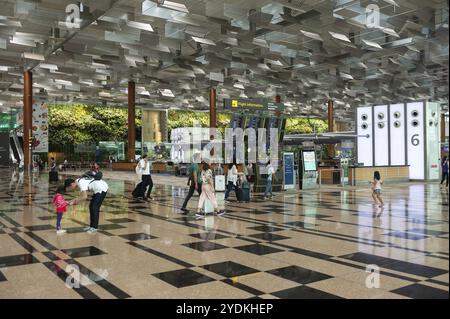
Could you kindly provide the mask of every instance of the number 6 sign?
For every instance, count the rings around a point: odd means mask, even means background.
[[[421,180],[425,179],[425,150],[424,146],[425,144],[423,140],[425,132],[424,131],[425,113],[424,102],[414,102],[412,103],[407,103],[406,107],[407,125],[407,141],[409,141],[407,147],[407,164],[409,165],[410,179],[415,180]]]
[[[411,144],[414,146],[418,146],[420,143],[420,141],[418,137],[419,137],[419,134],[415,134],[411,136]]]

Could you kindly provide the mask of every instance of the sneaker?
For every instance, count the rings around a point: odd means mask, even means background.
[[[84,228],[83,227],[83,231],[87,231],[91,229],[91,227],[89,226]]]
[[[183,215],[187,215],[189,212],[190,211],[185,208],[181,208],[181,214]]]
[[[226,212],[223,210],[219,210],[221,211],[217,212],[218,217],[219,216],[223,216]]]
[[[196,219],[203,219],[204,217],[204,215],[200,213],[196,213],[195,215]]]
[[[86,232],[91,234],[93,233],[96,233],[97,231],[98,230],[94,228],[91,228]]]
[[[66,230],[63,229],[57,230],[56,234],[57,232],[58,236],[59,234],[63,234],[67,232]]]

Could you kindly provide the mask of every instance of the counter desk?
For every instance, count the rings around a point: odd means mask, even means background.
[[[384,182],[409,182],[409,166],[369,166],[365,167],[361,166],[349,166],[348,175],[349,184],[354,185],[363,185],[368,183],[368,181],[373,179],[373,175],[375,171],[379,171]],[[319,166],[318,170],[320,171],[320,180],[321,184],[341,184],[341,169],[331,167]]]
[[[353,185],[360,185],[367,184],[369,180],[373,180],[373,176],[375,171],[379,171],[382,179],[385,182],[409,182],[409,165],[404,166],[369,166],[365,167],[361,166],[349,166],[349,182]]]

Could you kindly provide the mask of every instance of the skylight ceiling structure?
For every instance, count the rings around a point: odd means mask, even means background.
[[[292,115],[324,116],[328,99],[333,99],[338,113],[345,118],[352,118],[356,106],[375,103],[428,99],[438,101],[448,108],[448,1],[392,0],[365,1],[267,0],[167,0],[83,0],[80,7],[80,19],[75,27],[68,25],[66,7],[78,2],[64,0],[16,1],[1,1],[0,13],[0,107],[21,107],[24,69],[33,69],[34,95],[44,95],[56,102],[79,102],[125,106],[127,99],[127,81],[134,80],[137,88],[137,105],[171,108],[207,109],[208,87],[217,87],[219,101],[223,97],[273,98],[278,94],[287,102]],[[379,9],[379,15],[369,10],[375,4]]]

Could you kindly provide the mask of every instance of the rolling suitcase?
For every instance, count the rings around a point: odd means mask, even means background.
[[[145,190],[143,186],[144,186],[143,182],[139,182],[133,191],[132,194],[133,198],[144,197],[145,195]]]
[[[58,177],[58,171],[50,171],[49,174],[49,182],[58,182],[59,178]]]
[[[247,182],[243,182],[241,187],[237,188],[236,190],[236,194],[238,202],[249,202],[250,200],[250,186]]]

